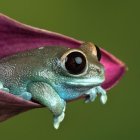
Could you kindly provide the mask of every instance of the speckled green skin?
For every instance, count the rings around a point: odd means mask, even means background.
[[[86,102],[92,101],[96,98],[96,94],[100,92],[102,95],[101,100],[103,103],[106,102],[106,94],[104,90],[100,86],[104,79],[104,69],[102,65],[98,61],[96,56],[92,54],[90,49],[85,45],[84,45],[77,49],[72,49],[64,47],[44,47],[21,53],[8,57],[4,58],[0,60],[0,80],[2,85],[1,89],[7,90],[11,93],[26,99],[26,98],[30,100],[32,98],[37,101],[46,106],[53,112],[54,116],[54,127],[57,128],[59,127],[59,123],[63,120],[66,103],[66,101],[71,100],[87,95],[87,99]],[[86,71],[79,75],[75,75],[69,74],[67,70],[63,66],[62,60],[62,56],[70,50],[76,51],[77,50],[82,52],[85,54],[87,61],[87,66]]]

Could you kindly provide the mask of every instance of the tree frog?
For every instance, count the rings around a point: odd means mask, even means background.
[[[47,107],[53,113],[54,117],[54,127],[57,129],[64,118],[66,106],[66,102],[72,100],[82,97],[84,97],[86,102],[94,101],[98,92],[101,96],[100,99],[103,104],[105,104],[107,100],[106,92],[101,86],[105,79],[105,71],[103,66],[100,62],[101,57],[101,53],[99,47],[89,42],[87,42],[82,44],[79,48],[56,47],[42,47],[35,49],[23,52],[10,56],[0,59],[0,90],[6,91],[10,93],[20,97],[27,100],[33,100]]]

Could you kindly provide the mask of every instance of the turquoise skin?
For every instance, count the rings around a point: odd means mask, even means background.
[[[102,89],[100,85],[104,82],[105,78],[104,73],[104,68],[102,64],[98,60],[98,56],[96,47],[91,43],[85,43],[80,47],[76,49],[72,49],[64,47],[43,47],[29,51],[20,53],[9,57],[4,58],[0,60],[0,89],[11,93],[24,99],[28,100],[32,99],[49,108],[54,115],[54,127],[57,129],[64,118],[65,115],[66,101],[73,100],[81,97],[85,97],[85,102],[94,101],[97,95],[97,93],[101,94],[101,101],[103,104],[106,103],[107,99],[106,93],[104,89]],[[70,72],[67,69],[65,64],[67,60],[67,56],[73,52],[77,52],[81,54],[85,58],[86,62],[83,70],[79,73],[74,74]],[[81,59],[77,56],[77,63],[81,63]]]

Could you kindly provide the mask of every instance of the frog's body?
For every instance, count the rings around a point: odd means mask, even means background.
[[[64,47],[47,47],[36,49],[30,51],[24,52],[8,57],[4,58],[0,60],[0,77],[1,87],[0,85],[1,90],[6,90],[13,94],[23,98],[27,100],[31,100],[32,99],[37,101],[46,106],[53,112],[54,116],[54,124],[55,128],[58,128],[60,122],[63,120],[66,103],[66,101],[75,99],[84,96],[88,97],[86,102],[93,101],[96,97],[96,93],[101,93],[101,100],[104,104],[107,99],[105,92],[100,86],[104,80],[104,69],[102,65],[97,59],[97,52],[94,45],[89,43],[83,45],[77,49],[72,49]],[[69,73],[66,69],[64,62],[65,63],[68,54],[75,51],[82,54],[86,59],[86,65],[82,72],[78,74]],[[77,56],[77,63],[81,63],[81,59]]]

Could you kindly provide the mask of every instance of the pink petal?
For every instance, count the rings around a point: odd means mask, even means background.
[[[0,91],[0,121],[3,121],[9,118],[22,112],[24,112],[31,109],[36,108],[42,107],[41,105],[33,102],[24,100],[21,98],[15,96],[15,95],[8,93],[6,93],[2,91]]]
[[[25,25],[14,20],[2,14],[0,14],[0,54],[0,58],[5,57],[5,56],[14,54],[18,52],[24,51],[36,48],[43,46],[63,46],[72,47],[70,48],[78,47],[80,46],[82,42],[77,40],[60,34],[36,28],[26,25]]]
[[[43,46],[64,46],[72,48],[78,48],[83,42],[84,41],[79,41],[73,38],[56,33],[40,29],[25,25],[14,20],[2,14],[0,14],[0,58],[14,54],[20,52],[29,50]],[[5,93],[1,91],[0,92],[0,121],[7,119],[19,113],[35,108],[42,107],[42,106],[38,104],[31,101],[26,101],[11,94]],[[117,83],[120,78],[121,78],[125,71],[125,65],[119,60],[109,53],[102,49],[102,56],[101,62],[105,67],[105,71],[106,79],[102,86],[106,89],[110,89],[113,85]]]
[[[123,75],[125,73],[126,69],[126,68],[125,64],[114,56],[103,49],[101,49],[102,53],[101,63],[104,65],[105,71],[105,81],[102,85],[103,88],[107,90],[111,89],[114,85],[116,85]]]

